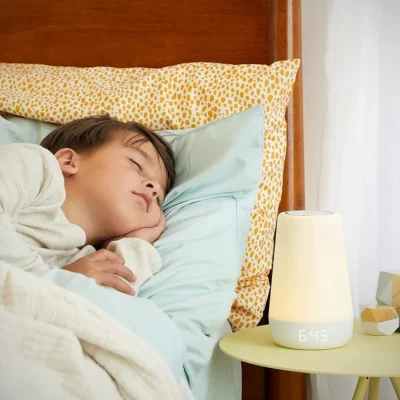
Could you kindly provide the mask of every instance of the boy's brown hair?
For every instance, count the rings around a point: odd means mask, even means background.
[[[155,132],[139,123],[135,122],[122,122],[107,115],[92,116],[70,122],[57,128],[44,138],[40,144],[43,147],[49,150],[54,154],[59,150],[63,148],[70,148],[78,152],[84,152],[89,151],[107,142],[111,138],[111,133],[117,130],[121,130],[125,133],[133,132],[137,133],[141,138],[134,142],[151,142],[156,149],[166,168],[167,172],[167,194],[172,187],[176,178],[174,154],[169,143]]]

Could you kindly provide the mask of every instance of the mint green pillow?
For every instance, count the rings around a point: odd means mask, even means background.
[[[256,106],[245,111],[197,128],[178,131],[164,131],[160,132],[171,144],[175,153],[177,177],[175,186],[167,196],[163,206],[166,216],[167,228],[155,245],[162,257],[163,267],[160,272],[142,286],[138,295],[155,302],[181,330],[186,348],[184,368],[189,385],[193,387],[197,376],[210,360],[215,342],[210,336],[217,332],[228,318],[235,295],[235,290],[242,266],[250,224],[250,215],[254,205],[262,173],[264,118],[262,106]],[[27,125],[26,119],[18,138],[24,141],[42,139],[43,135],[52,129],[51,125],[31,121],[31,124],[41,124],[41,131]],[[7,123],[19,124],[20,118],[14,118],[9,121],[0,121],[0,128]],[[131,312],[127,308],[127,319]]]
[[[0,145],[4,145],[10,143],[20,142],[25,143],[39,144],[46,135],[59,126],[57,125],[35,120],[12,116],[4,118],[0,116]]]
[[[163,135],[172,145],[176,158],[177,183],[164,202],[167,224],[166,230],[155,244],[163,261],[163,269],[141,287],[140,295],[151,299],[160,306],[181,329],[187,349],[184,367],[189,384],[193,388],[197,376],[210,360],[214,343],[210,336],[219,330],[228,317],[235,295],[235,290],[243,262],[250,225],[250,215],[253,208],[261,179],[263,150],[264,116],[262,106],[256,106],[245,111],[194,129],[173,132],[163,131]]]

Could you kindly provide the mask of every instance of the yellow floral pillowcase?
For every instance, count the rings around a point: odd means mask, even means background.
[[[88,115],[108,113],[112,116],[125,121],[135,120],[157,130],[195,127],[242,111],[256,104],[262,104],[265,112],[265,126],[263,172],[256,203],[252,213],[252,220],[242,272],[237,284],[237,296],[231,309],[230,322],[234,330],[256,325],[262,316],[269,290],[268,275],[272,265],[273,243],[276,217],[281,196],[284,163],[286,148],[286,130],[285,113],[300,62],[296,60],[279,61],[271,65],[232,65],[208,63],[183,64],[159,69],[141,68],[128,68],[120,69],[107,67],[83,68],[17,64],[0,64],[0,111],[53,123],[65,123]]]

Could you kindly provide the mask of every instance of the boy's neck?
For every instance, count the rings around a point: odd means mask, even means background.
[[[76,202],[74,203],[69,202],[67,198],[61,208],[65,216],[69,222],[82,228],[86,235],[86,240],[85,245],[98,245],[103,240],[95,235],[95,229],[90,225],[88,215],[90,211],[86,209]]]

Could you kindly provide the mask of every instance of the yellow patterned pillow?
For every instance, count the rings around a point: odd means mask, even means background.
[[[243,267],[237,286],[237,297],[232,307],[230,321],[234,330],[256,325],[262,316],[269,290],[268,274],[271,269],[275,223],[281,195],[283,171],[286,147],[286,132],[285,113],[300,62],[296,60],[276,62],[270,66],[260,65],[232,65],[208,63],[183,64],[159,69],[140,68],[120,69],[106,67],[82,68],[16,64],[0,64],[0,111],[35,119],[57,123],[65,123],[88,115],[105,113],[122,120],[135,120],[155,129],[180,129],[197,126],[244,110],[256,104],[262,104],[265,112],[265,154],[263,162],[263,176],[252,215],[252,220]]]

